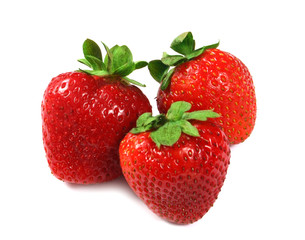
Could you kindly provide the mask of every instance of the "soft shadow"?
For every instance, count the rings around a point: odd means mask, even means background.
[[[112,189],[117,189],[125,193],[131,197],[138,199],[138,198],[131,188],[130,188],[123,175],[121,175],[121,176],[113,180],[101,183],[95,184],[87,184],[89,185],[83,184],[78,184],[66,183],[66,185],[70,188],[74,190],[81,191],[92,191],[97,192],[95,191],[100,191]]]
[[[241,143],[239,144],[231,144],[230,147],[231,151],[233,151],[231,150],[236,151],[234,150],[240,147],[240,144],[243,144]]]

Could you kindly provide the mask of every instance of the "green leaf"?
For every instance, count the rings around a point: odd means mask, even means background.
[[[218,47],[220,42],[218,41],[219,42],[211,45],[205,46],[194,51],[186,55],[186,58],[189,60],[194,58],[202,54],[205,50],[209,49],[213,49]]]
[[[136,124],[136,128],[131,129],[131,133],[135,134],[158,128],[163,125],[166,121],[164,114],[161,114],[156,116],[152,116],[151,113],[147,112],[149,113],[143,113],[138,119]]]
[[[140,116],[137,121],[137,127],[132,129],[131,132],[135,134],[146,131],[150,131],[150,136],[155,143],[160,149],[160,145],[171,146],[176,143],[179,139],[182,133],[186,134],[193,137],[199,137],[200,135],[198,129],[189,122],[190,119],[202,120],[203,121],[208,119],[206,118],[212,118],[220,116],[211,110],[203,110],[192,112],[188,112],[192,107],[190,103],[183,101],[177,101],[172,104],[168,111],[166,115],[162,114],[158,115],[154,117],[151,113],[145,113]]]
[[[158,138],[156,132],[155,130],[155,132],[151,132],[149,136],[150,136],[157,146],[159,149],[161,147],[161,143]]]
[[[141,132],[150,131],[150,136],[155,143],[159,149],[161,145],[170,146],[176,143],[179,139],[182,133],[186,134],[193,137],[199,137],[200,135],[198,129],[187,120],[199,120],[204,121],[210,118],[219,117],[220,115],[216,113],[211,110],[201,110],[192,112],[188,112],[192,106],[190,103],[183,101],[178,101],[173,103],[172,103],[166,115],[162,114],[158,115],[154,117],[150,112],[145,113],[140,116],[137,121],[137,127],[132,129],[130,133],[136,134]]]
[[[122,77],[124,77],[128,75],[135,70],[135,64],[132,62],[128,62],[114,70],[112,73],[114,75],[118,75]]]
[[[148,68],[151,75],[156,81],[160,83],[162,80],[164,76],[168,71],[170,67],[166,65],[160,60],[153,60],[148,63]]]
[[[92,40],[90,39],[86,39],[83,44],[83,51],[85,58],[88,55],[93,56],[101,60],[102,60],[102,55],[100,47]]]
[[[173,68],[168,72],[167,72],[163,79],[162,83],[161,84],[161,90],[167,90],[165,89],[169,86],[171,79],[171,78],[174,72],[175,68]]]
[[[220,41],[217,42],[217,43],[205,46],[205,49],[214,49],[218,47],[220,43]]]
[[[179,124],[182,130],[182,132],[188,135],[196,137],[200,136],[197,128],[195,127],[189,122],[185,120],[181,120],[180,122],[179,120]]]
[[[155,119],[152,123],[152,127],[153,129],[157,129],[163,125],[167,122],[166,116],[164,114],[160,114],[154,117]],[[146,121],[149,122],[149,119]]]
[[[186,55],[190,53],[194,50],[195,46],[195,42],[193,38],[193,36],[191,32],[186,32],[184,33],[183,33],[176,38],[175,38],[170,47],[175,51],[181,54]]]
[[[91,75],[102,76],[106,76],[110,75],[108,71],[102,70],[85,70],[79,69],[79,71],[84,72]]]
[[[102,43],[107,53],[103,61],[101,49],[99,47],[95,42],[89,39],[86,39],[83,44],[84,59],[79,59],[78,61],[92,69],[88,70],[84,70],[80,69],[79,71],[81,71],[91,75],[103,76],[112,75],[121,77],[120,79],[126,84],[131,83],[142,87],[146,86],[132,79],[125,77],[127,76],[136,69],[142,68],[148,65],[148,63],[144,61],[133,62],[133,57],[131,52],[129,48],[125,45],[121,46],[116,45],[110,49],[108,47],[105,43]]]
[[[147,119],[146,120],[144,123],[144,126],[149,126],[147,125],[151,126],[152,129],[155,125],[156,125],[159,120],[158,117],[150,117]]]
[[[108,72],[112,72],[110,71],[111,69],[113,59],[113,55],[112,53],[106,44],[102,42],[103,45],[107,53],[106,57],[105,55],[104,64],[106,65]]]
[[[140,115],[136,122],[136,125],[137,127],[144,126],[145,122],[149,119],[152,118],[152,114],[149,112],[145,112],[147,113],[142,113],[144,114]]]
[[[205,121],[209,118],[216,118],[221,116],[217,113],[211,110],[198,110],[200,111],[188,112],[183,114],[182,119],[189,120],[196,120]]]
[[[106,70],[106,67],[102,60],[91,55],[85,55],[86,60],[90,63],[92,69],[95,70]]]
[[[114,75],[119,75],[123,77],[128,75],[133,71],[135,70],[135,64],[133,61],[133,57],[131,52],[128,47],[124,45],[122,46],[121,46],[116,45],[109,50],[108,51],[105,59],[105,63],[109,72]],[[109,56],[111,56],[111,60],[110,58]]]
[[[131,66],[134,69],[133,57],[131,52],[128,47],[124,45],[122,46],[115,45],[114,47],[110,49],[111,52],[113,57],[112,62],[110,68],[111,69],[110,71],[111,73],[115,73],[117,74],[118,69],[119,69],[124,72],[124,70],[122,70],[122,66],[125,66],[126,69],[130,70]]]
[[[136,62],[135,63],[135,69],[139,69],[147,66],[149,64],[145,61],[138,61]]]
[[[189,61],[190,60],[202,54],[205,50],[204,46],[203,48],[198,49],[186,55],[186,57]]]
[[[145,132],[151,129],[151,126],[139,126],[141,127],[132,128],[130,132],[134,134],[136,134],[140,133]]]
[[[181,129],[179,125],[177,123],[173,122],[167,122],[161,127],[155,131],[150,133],[150,136],[154,142],[155,142],[158,147],[159,149],[161,145],[170,146],[171,146],[178,141],[181,135]]]
[[[126,77],[122,78],[128,82],[141,87],[146,87],[146,85],[139,82],[135,80],[134,80]]]
[[[149,112],[145,113],[143,113],[137,120],[136,124],[136,128],[133,128],[130,132],[134,134],[135,134],[147,131],[151,129],[153,124],[152,122],[157,119],[155,118],[157,117],[152,117],[152,114]]]
[[[178,102],[174,102],[170,107],[166,115],[167,119],[174,121],[180,120],[185,112],[191,109],[192,105],[190,103],[183,101],[176,101]]]
[[[187,60],[188,59],[181,55],[169,55],[165,52],[164,51],[163,56],[161,59],[162,63],[164,63],[166,65],[171,66],[175,66]]]
[[[78,59],[78,63],[79,62],[91,68],[92,68],[92,67],[88,60],[86,59]]]

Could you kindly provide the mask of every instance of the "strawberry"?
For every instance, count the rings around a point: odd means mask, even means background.
[[[137,196],[156,214],[168,221],[180,224],[192,223],[203,217],[214,203],[223,185],[230,159],[230,151],[228,139],[222,130],[214,123],[204,120],[220,116],[211,110],[205,110],[186,112],[191,109],[191,103],[180,101],[172,104],[166,115],[162,114],[152,118],[151,113],[144,113],[137,121],[137,127],[132,129],[124,138],[120,145],[120,161],[124,177]]]
[[[59,179],[70,183],[89,184],[107,181],[115,178],[122,174],[119,161],[119,143],[130,129],[134,127],[137,119],[142,113],[151,112],[151,106],[148,100],[141,90],[128,82],[144,85],[125,77],[134,70],[146,66],[147,62],[133,62],[130,50],[125,46],[115,46],[110,49],[105,45],[107,54],[103,62],[101,50],[97,44],[88,38],[83,45],[85,58],[78,61],[92,68],[91,70],[82,70],[64,73],[52,79],[44,93],[42,104],[42,125],[44,146],[48,163],[53,174]]]
[[[154,60],[149,63],[149,69],[151,74],[161,85],[158,92],[157,99],[157,105],[160,112],[165,113],[173,102],[178,101],[186,101],[192,103],[192,110],[213,109],[222,116],[212,120],[221,126],[228,137],[231,144],[237,144],[247,139],[251,133],[254,127],[256,118],[256,101],[255,90],[252,78],[247,67],[237,58],[231,54],[217,49],[219,43],[203,47],[195,50],[195,43],[191,32],[186,32],[177,37],[171,44],[171,48],[182,55],[169,55],[165,52],[161,60]]]

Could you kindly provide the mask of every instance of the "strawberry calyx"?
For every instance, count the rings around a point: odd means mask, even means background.
[[[125,81],[133,84],[138,86],[145,87],[145,85],[127,77],[131,73],[135,70],[142,68],[148,65],[148,62],[142,61],[134,62],[132,54],[129,48],[125,45],[122,46],[116,45],[109,49],[107,45],[102,42],[103,45],[106,51],[106,55],[103,61],[103,59],[101,50],[97,43],[90,39],[86,39],[83,44],[83,48],[84,58],[77,60],[81,63],[92,69],[88,70],[79,69],[79,71],[84,72],[91,75],[102,76],[119,76]]]
[[[149,131],[151,139],[155,142],[158,148],[162,146],[160,145],[171,146],[176,143],[179,139],[182,133],[184,133],[190,136],[197,137],[200,135],[196,127],[191,124],[188,120],[194,120],[205,121],[209,118],[216,118],[220,116],[219,114],[211,110],[203,110],[188,112],[192,106],[190,103],[183,101],[177,101],[172,104],[168,111],[166,115],[162,114],[155,116],[148,112],[141,115],[138,119],[136,123],[136,127],[131,130],[130,133],[137,134]]]
[[[210,49],[217,48],[220,42],[202,47],[198,49],[195,49],[195,41],[191,32],[185,32],[176,37],[171,44],[170,48],[182,55],[170,55],[164,52],[161,60],[153,60],[148,63],[148,68],[152,77],[158,82],[161,83],[161,90],[165,90],[169,85],[172,74],[173,75],[175,67],[196,57],[202,54],[205,50]]]

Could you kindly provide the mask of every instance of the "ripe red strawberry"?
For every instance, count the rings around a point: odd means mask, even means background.
[[[138,197],[142,199],[149,208],[155,213],[168,221],[180,224],[185,224],[192,223],[200,219],[210,208],[214,203],[223,185],[230,159],[230,152],[229,143],[226,136],[220,128],[210,121],[204,121],[209,117],[215,117],[220,116],[209,110],[205,111],[187,112],[191,107],[191,104],[184,102],[174,102],[165,117],[163,114],[152,118],[150,113],[146,113],[140,116],[137,122],[137,127],[127,134],[120,145],[120,160],[123,173],[128,183]]]
[[[146,66],[145,62],[133,63],[131,53],[126,46],[115,46],[109,50],[106,45],[107,55],[103,63],[101,51],[97,44],[88,38],[84,43],[83,47],[85,59],[78,60],[93,68],[93,70],[83,70],[64,73],[52,79],[44,93],[42,104],[42,117],[43,141],[49,166],[53,174],[61,180],[72,183],[89,184],[107,181],[115,178],[122,174],[119,161],[119,143],[130,129],[134,127],[137,119],[142,113],[151,112],[151,107],[149,101],[139,88],[127,82],[136,82],[126,77],[132,70]]]
[[[236,144],[244,141],[251,133],[254,127],[256,118],[256,101],[255,90],[252,78],[246,66],[237,58],[229,53],[216,49],[219,43],[194,50],[195,44],[191,33],[187,32],[177,37],[171,44],[172,49],[184,55],[170,55],[164,53],[162,60],[154,60],[149,63],[149,68],[152,75],[157,81],[162,82],[158,92],[157,101],[158,108],[160,112],[165,113],[173,102],[183,100],[192,103],[192,110],[209,109],[213,109],[222,116],[212,120],[221,126],[227,135],[231,144]],[[170,66],[177,66],[168,72]]]

